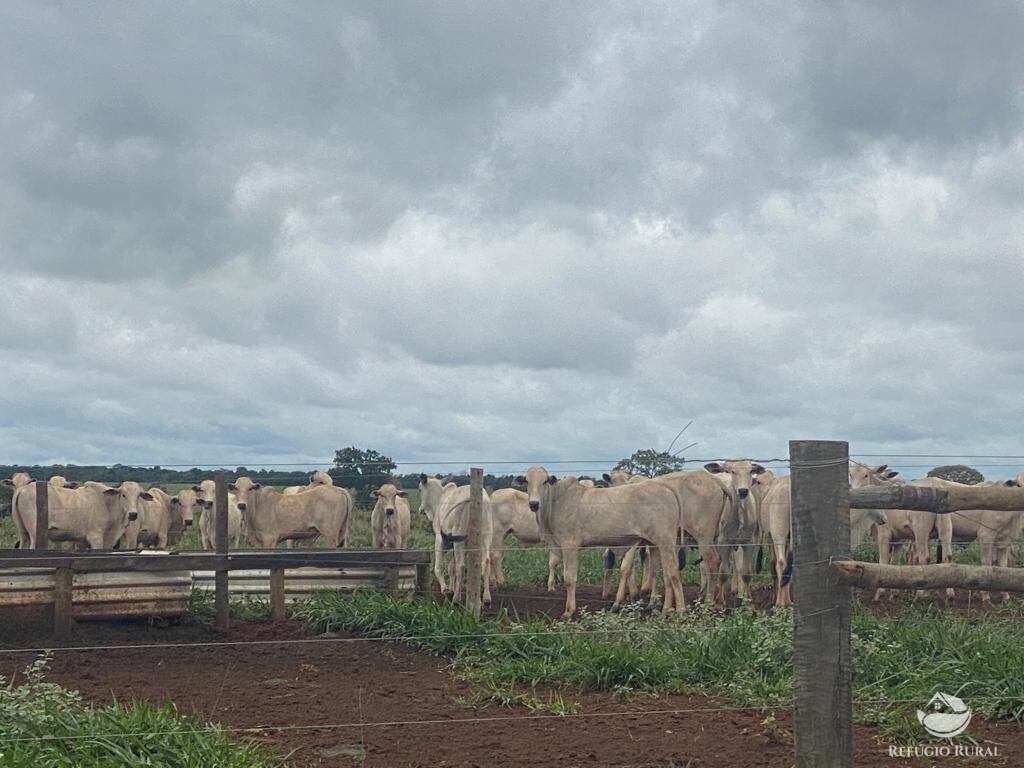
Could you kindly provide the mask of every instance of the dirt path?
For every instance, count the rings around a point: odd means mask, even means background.
[[[470,691],[452,678],[444,659],[426,656],[394,643],[343,638],[319,639],[315,642],[276,642],[304,639],[300,625],[238,622],[224,637],[196,626],[147,627],[143,624],[81,624],[75,641],[79,646],[168,643],[173,647],[141,647],[100,650],[60,650],[54,654],[51,678],[97,703],[135,698],[174,701],[180,710],[233,727],[286,726],[260,737],[298,766],[486,766],[490,768],[513,766],[689,766],[696,768],[759,766],[787,768],[793,764],[790,711],[776,711],[777,727],[765,726],[766,712],[735,711],[713,697],[669,695],[628,700],[605,694],[564,694],[579,704],[579,716],[541,717],[524,707],[471,709],[456,702]],[[998,743],[1005,760],[941,761],[941,765],[1024,765],[1024,729],[1018,726],[981,724],[971,728],[976,737]],[[915,762],[887,757],[887,747],[869,729],[856,729],[856,764],[860,766],[909,766]],[[0,656],[4,675],[25,664],[27,656]],[[243,643],[216,647],[177,644],[205,641]],[[16,645],[30,645],[39,638],[22,632]]]

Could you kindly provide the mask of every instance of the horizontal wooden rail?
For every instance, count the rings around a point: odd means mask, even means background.
[[[1024,511],[1024,488],[997,486],[973,487],[975,486],[937,488],[908,485],[891,484],[850,489],[850,507],[865,509],[898,509],[928,511],[938,513],[949,513],[962,510],[977,510]]]
[[[886,588],[914,590],[919,589],[939,589],[951,587],[980,591],[1024,592],[1024,569],[1006,567],[946,564],[905,566],[901,565],[886,565],[848,560],[832,560],[830,571],[838,584],[871,589]]]
[[[67,553],[14,550],[0,550],[0,569],[35,567],[69,568],[78,573],[124,570],[150,572],[171,571],[271,569],[310,567],[331,568],[350,568],[401,565],[418,565],[430,562],[430,553],[417,550],[368,550],[312,550],[304,552],[294,550],[235,552],[225,555],[212,552],[149,554],[102,552]]]

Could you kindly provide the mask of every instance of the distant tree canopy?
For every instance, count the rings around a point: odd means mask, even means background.
[[[931,470],[926,474],[930,477],[935,477],[964,484],[973,485],[983,481],[984,477],[981,472],[967,465],[957,464],[959,465],[947,465],[936,467]]]
[[[648,477],[653,477],[684,469],[684,459],[674,456],[667,452],[650,449],[641,449],[636,451],[628,458],[624,458],[616,464],[615,469],[619,469],[633,475],[642,475]]]

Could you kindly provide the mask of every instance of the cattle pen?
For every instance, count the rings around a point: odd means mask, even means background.
[[[721,751],[721,760],[706,765],[756,764],[809,767],[898,764],[869,758],[855,744],[853,669],[855,643],[851,626],[855,587],[883,587],[904,590],[953,586],[1024,593],[1024,569],[959,565],[883,566],[850,559],[849,509],[910,509],[949,513],[964,509],[1024,510],[1024,490],[986,487],[946,491],[906,486],[850,488],[848,443],[825,441],[791,441],[788,462],[792,475],[793,612],[763,612],[791,625],[792,694],[782,703],[704,701],[675,690],[660,703],[631,701],[611,712],[597,694],[620,683],[606,679],[577,695],[585,712],[560,707],[562,692],[544,689],[544,699],[503,690],[481,706],[526,707],[530,712],[505,716],[489,711],[469,716],[439,709],[395,715],[382,704],[371,710],[365,697],[348,708],[332,701],[334,719],[268,724],[271,701],[283,701],[281,712],[297,713],[292,695],[312,709],[334,691],[310,681],[303,694],[268,695],[265,708],[236,724],[241,738],[311,731],[342,733],[361,727],[393,728],[429,741],[431,723],[452,722],[470,731],[469,724],[492,725],[516,744],[536,726],[553,732],[557,721],[579,724],[576,747],[560,765],[621,765],[622,759],[590,760],[584,743],[611,732],[613,715],[626,718],[622,735],[632,739],[641,716],[657,735],[651,737],[650,762],[632,761],[628,765],[682,765],[686,753],[664,745],[667,737],[695,726],[718,737],[711,743],[694,738],[695,748]],[[228,551],[228,537],[218,532],[217,551],[148,553],[129,551],[64,552],[45,550],[0,550],[0,568],[45,569],[53,573],[52,628],[56,644],[36,643],[42,647],[65,648],[68,659],[105,655],[95,627],[75,623],[75,582],[96,574],[189,574],[214,588],[214,634],[205,642],[174,642],[152,650],[173,648],[165,675],[189,679],[198,674],[177,656],[210,670],[219,662],[226,671],[254,665],[231,690],[238,697],[286,686],[305,669],[330,668],[335,684],[354,681],[385,701],[408,694],[402,675],[431,691],[438,707],[436,685],[437,672],[456,670],[463,646],[493,644],[507,656],[549,653],[559,634],[606,637],[620,632],[626,642],[686,632],[691,625],[627,613],[621,626],[602,610],[573,622],[525,623],[498,627],[492,606],[489,624],[481,619],[480,595],[467,588],[462,607],[453,608],[430,594],[432,552],[424,547],[394,550],[349,548]],[[357,628],[309,621],[298,638],[285,606],[287,583],[301,578],[297,569],[349,573],[358,589],[406,604],[412,592],[430,599],[417,602],[451,611],[436,628],[420,623],[414,611],[387,604],[382,622]],[[261,629],[230,619],[229,600],[237,581],[250,585],[268,583],[269,622]],[[481,470],[469,471],[471,489],[466,544],[468,583],[480,580]],[[769,734],[786,732],[792,714],[791,734],[784,760],[774,751],[771,759],[744,761],[751,728]],[[130,675],[99,661],[98,683],[83,682],[95,697],[134,690]],[[443,646],[444,667],[425,669],[409,650],[381,641],[411,639],[416,650]],[[349,765],[345,744],[318,744],[320,757],[296,765]],[[397,765],[399,750],[374,753],[365,734],[360,734],[361,754],[371,765]],[[215,525],[227,531],[226,477],[220,474],[213,508]],[[38,542],[46,542],[47,502],[45,483],[36,484]],[[726,752],[729,734],[720,732],[724,717],[743,728],[745,747]],[[127,625],[117,631],[117,645],[142,658],[145,651],[130,636],[141,628]],[[161,678],[167,699],[203,702],[200,695]],[[658,675],[660,660],[645,668],[641,653],[634,677],[621,685],[624,692],[639,678]],[[297,674],[276,672],[278,644],[284,657],[299,659]],[[550,742],[538,736],[532,763],[548,764]],[[523,604],[498,592],[497,612],[522,610]],[[478,704],[461,682],[454,695],[462,709]],[[745,610],[712,616],[701,608],[688,612],[718,623]],[[450,749],[473,749],[472,736],[451,737]],[[57,667],[64,679],[76,680],[71,661]],[[532,594],[529,600],[559,605],[560,597]],[[402,764],[427,765],[413,748]],[[582,601],[591,610],[603,608],[592,592]],[[524,752],[495,765],[517,765]],[[205,702],[215,710],[222,704],[218,694]],[[355,648],[380,648],[381,658]],[[785,712],[784,726],[776,725],[775,712]],[[105,687],[107,674],[123,682]],[[8,658],[24,649],[0,649]],[[518,648],[515,640],[537,638]],[[430,699],[415,689],[415,701]],[[276,670],[261,674],[260,663]]]

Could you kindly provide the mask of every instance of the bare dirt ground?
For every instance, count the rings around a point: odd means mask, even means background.
[[[299,623],[237,623],[223,636],[204,626],[181,624],[158,626],[135,623],[79,623],[73,646],[134,646],[92,650],[58,650],[53,656],[51,679],[79,692],[97,704],[137,699],[174,701],[180,710],[229,727],[282,726],[257,736],[297,766],[484,766],[502,768],[509,766],[689,766],[693,768],[760,766],[787,768],[793,764],[791,710],[775,710],[776,726],[765,726],[766,711],[735,710],[714,697],[670,695],[627,699],[606,694],[562,693],[578,703],[578,714],[562,718],[517,707],[468,708],[457,701],[471,691],[452,677],[445,659],[421,654],[394,643],[343,637],[289,643],[306,638]],[[1024,728],[1014,724],[974,723],[970,730],[981,744],[999,745],[1001,759],[942,759],[937,765],[1024,765]],[[521,616],[561,613],[561,598],[542,591],[517,590],[512,596],[503,594],[492,610],[504,608]],[[856,728],[856,766],[909,766],[916,761],[888,757],[887,744],[868,728]],[[5,648],[50,646],[44,623],[33,623],[28,615],[0,627],[0,642]],[[31,654],[2,654],[0,672],[8,676],[32,658]],[[581,604],[602,607],[597,589],[581,590]],[[240,643],[220,646],[194,645],[205,642]]]

